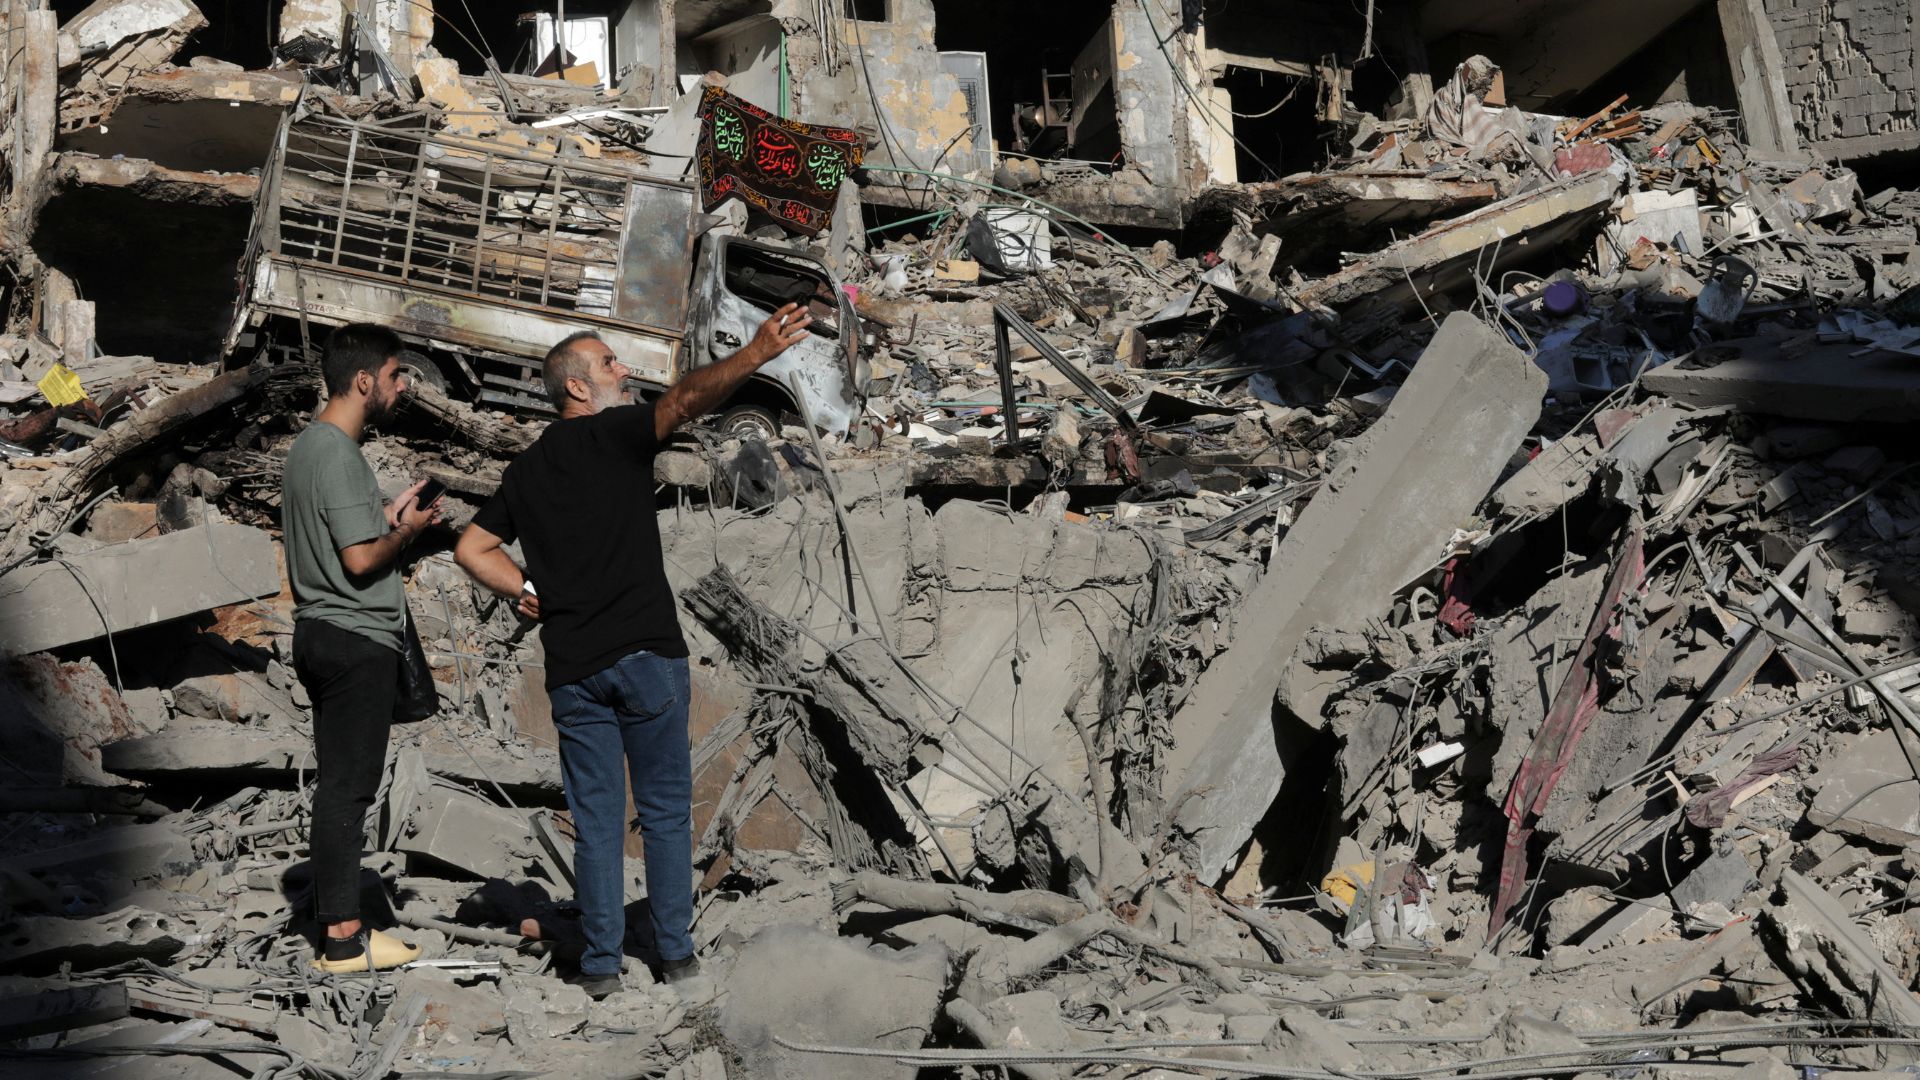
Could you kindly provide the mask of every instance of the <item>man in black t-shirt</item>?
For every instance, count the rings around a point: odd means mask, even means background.
[[[807,335],[811,316],[791,303],[764,322],[750,342],[730,358],[687,373],[655,403],[635,404],[623,384],[629,372],[600,337],[584,331],[556,344],[544,360],[543,382],[561,417],[504,471],[499,489],[461,536],[454,555],[461,566],[485,587],[519,602],[521,613],[541,621],[548,691],[559,744],[566,793],[576,829],[575,878],[587,947],[580,964],[580,984],[596,999],[618,989],[623,941],[625,798],[628,766],[643,839],[648,893],[661,967],[668,982],[680,982],[698,973],[691,936],[692,909],[688,650],[678,628],[674,597],[665,578],[654,498],[653,459],[672,431],[727,400],[751,374]],[[517,538],[527,562],[524,571],[501,548]]]

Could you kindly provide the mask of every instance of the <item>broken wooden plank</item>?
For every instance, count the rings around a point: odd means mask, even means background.
[[[1577,138],[1589,128],[1603,120],[1616,109],[1627,101],[1628,95],[1622,94],[1600,110],[1562,130],[1562,137],[1569,141]]]

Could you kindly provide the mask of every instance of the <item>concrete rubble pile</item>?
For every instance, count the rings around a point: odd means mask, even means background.
[[[1920,450],[1920,183],[1862,155],[1912,127],[1912,65],[1815,85],[1781,59],[1830,40],[1794,6],[1724,1],[1635,37],[1632,56],[1671,57],[1704,25],[1734,61],[1727,92],[1617,94],[1637,73],[1568,63],[1590,88],[1495,48],[1428,75],[1425,46],[1380,27],[1385,56],[1421,59],[1382,83],[1357,59],[1317,65],[1224,52],[1161,0],[1113,5],[1095,42],[1127,59],[1016,115],[1019,148],[920,169],[979,126],[896,131],[914,96],[875,77],[934,53],[902,20],[944,5],[798,4],[674,41],[717,4],[593,5],[602,65],[568,59],[547,15],[522,20],[534,63],[467,62],[446,5],[288,2],[260,23],[181,0],[5,1],[0,451],[0,1056],[7,1076],[1029,1077],[1814,1076],[1920,1068]],[[696,939],[711,992],[656,986],[635,931],[622,990],[598,1002],[563,980],[578,954],[571,831],[536,628],[454,565],[453,540],[547,422],[537,358],[564,331],[589,324],[668,379],[752,327],[753,289],[771,278],[813,306],[835,381],[768,387],[690,429],[656,460],[665,562],[692,653]],[[399,727],[365,836],[364,909],[426,958],[376,977],[317,974],[307,841],[315,768],[309,699],[290,669],[294,609],[277,514],[285,453],[323,401],[315,342],[370,309],[402,333],[413,390],[363,449],[388,497],[425,477],[449,488],[450,520],[410,555],[405,588],[443,700],[437,717]],[[815,237],[728,202],[700,214],[688,182],[703,87],[783,97],[865,137],[870,154]],[[1305,171],[1154,186],[1135,94],[1158,63],[1192,96],[1193,52],[1245,70],[1295,79],[1314,149]],[[1875,4],[1859,0],[1857,48],[1888,55]],[[633,835],[628,915],[645,927],[646,878]],[[1101,108],[1118,109],[1113,161],[1090,154]]]

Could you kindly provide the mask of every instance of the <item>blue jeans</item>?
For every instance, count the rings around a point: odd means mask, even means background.
[[[656,942],[662,962],[692,957],[691,773],[688,716],[690,694],[688,660],[641,652],[632,653],[594,675],[549,691],[566,792],[576,831],[575,866],[577,893],[587,945],[579,969],[586,975],[614,974],[621,969],[625,928],[624,899],[625,780],[631,767],[631,787],[643,841],[646,884]]]

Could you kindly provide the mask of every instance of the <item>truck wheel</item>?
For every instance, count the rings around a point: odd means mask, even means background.
[[[400,355],[400,372],[412,387],[430,386],[444,396],[450,396],[449,380],[434,361],[425,355],[414,350],[403,350]]]
[[[722,435],[770,442],[779,436],[781,429],[778,417],[772,409],[759,405],[742,404],[725,410],[720,416],[717,426]]]

